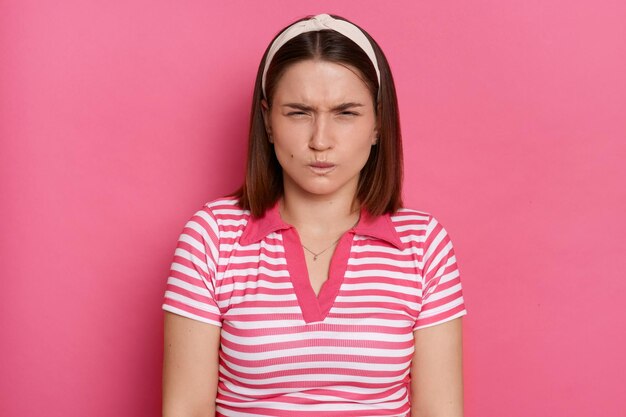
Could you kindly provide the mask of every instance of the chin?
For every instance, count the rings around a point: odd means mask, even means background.
[[[316,196],[332,195],[336,193],[337,189],[331,189],[319,187],[310,187],[306,188],[303,188],[303,191],[308,194]]]
[[[343,184],[340,186],[328,184],[323,185],[319,184],[310,184],[299,187],[304,193],[312,196],[319,197],[328,196],[328,197],[332,196],[337,195],[345,191],[346,184]],[[356,192],[356,189],[353,191]]]
[[[321,176],[319,177],[310,177],[300,178],[300,181],[294,181],[294,177],[289,178],[288,183],[289,183],[288,188],[304,195],[309,195],[312,197],[332,196],[346,193],[349,189],[353,189],[352,193],[356,193],[356,189],[358,182],[358,178],[345,179],[333,178],[329,176]]]

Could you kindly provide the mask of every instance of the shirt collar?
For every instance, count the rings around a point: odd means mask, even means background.
[[[364,209],[361,209],[361,214],[358,224],[351,230],[358,235],[363,235],[376,238],[385,241],[399,249],[404,249],[405,245],[401,240],[392,222],[389,214],[377,216],[373,216]],[[242,245],[247,245],[258,242],[271,233],[294,227],[282,221],[277,202],[272,208],[268,209],[262,217],[255,217],[251,216],[240,240]]]
[[[264,215],[261,217],[250,216],[248,222],[240,240],[243,246],[258,242],[271,233],[277,231],[291,228],[292,226],[283,221],[280,215],[277,202],[273,207],[265,211]]]

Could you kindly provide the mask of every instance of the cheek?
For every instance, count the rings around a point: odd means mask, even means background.
[[[363,168],[367,162],[370,156],[371,152],[371,146],[368,146],[364,145],[364,149],[359,154],[359,158],[358,162],[357,162],[355,157],[355,163],[359,163],[358,164],[359,166],[359,170]]]
[[[285,161],[303,156],[307,152],[309,143],[309,135],[306,129],[301,126],[294,126],[288,127],[282,126],[278,126],[273,130],[274,147],[274,151],[279,161]]]
[[[296,150],[287,146],[283,143],[279,142],[278,143],[274,142],[274,152],[279,163],[282,168],[294,162],[296,153],[297,154]]]

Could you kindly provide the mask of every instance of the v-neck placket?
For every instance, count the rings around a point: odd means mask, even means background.
[[[319,322],[326,318],[337,297],[346,272],[354,235],[354,228],[350,229],[340,238],[330,261],[328,276],[317,297],[312,287],[304,253],[300,239],[296,229],[293,226],[287,229],[281,230],[287,266],[300,308],[306,323]]]
[[[328,315],[337,298],[348,267],[355,235],[362,235],[384,240],[399,249],[403,249],[404,245],[393,226],[389,215],[373,216],[362,208],[359,222],[345,233],[338,242],[330,262],[328,276],[317,297],[311,284],[303,248],[297,231],[295,227],[283,221],[279,212],[277,203],[260,218],[251,218],[239,242],[244,246],[265,239],[270,233],[279,233],[282,238],[282,244],[285,256],[286,265],[303,318],[306,323],[322,322]]]

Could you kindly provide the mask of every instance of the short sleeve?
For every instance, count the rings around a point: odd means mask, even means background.
[[[219,256],[219,231],[216,219],[207,206],[195,213],[186,224],[178,240],[170,270],[163,302],[162,309],[182,316],[221,327],[221,315],[217,303],[215,294],[217,265]]]
[[[431,216],[427,225],[425,234],[423,251],[423,268],[422,275],[423,279],[422,302],[421,309],[413,330],[419,329],[443,323],[467,314],[463,294],[460,276],[452,243],[448,234],[441,224]]]

